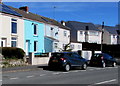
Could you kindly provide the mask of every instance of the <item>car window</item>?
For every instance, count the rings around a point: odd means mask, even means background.
[[[111,59],[112,57],[111,56],[107,54],[103,54],[104,58],[108,58]]]
[[[52,55],[50,56],[55,57],[60,57],[64,55],[63,53],[52,53]]]

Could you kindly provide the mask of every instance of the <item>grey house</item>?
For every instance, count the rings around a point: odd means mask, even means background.
[[[103,44],[115,44],[113,45],[118,44],[118,33],[117,32],[118,28],[116,27],[108,26],[104,26],[103,31]],[[102,27],[100,26],[97,27],[99,28],[97,29],[102,30]]]

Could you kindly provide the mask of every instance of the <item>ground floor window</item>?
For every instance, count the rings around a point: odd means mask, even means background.
[[[34,51],[37,51],[37,47],[38,41],[34,41]]]
[[[11,47],[17,47],[17,38],[16,37],[12,37],[11,40]]]

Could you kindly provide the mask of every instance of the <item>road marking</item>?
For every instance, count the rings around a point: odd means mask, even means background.
[[[111,82],[116,81],[116,79],[112,79],[112,80],[100,82],[98,83],[94,83],[97,84],[102,84]]]
[[[59,72],[58,72],[56,73],[51,73],[55,75],[60,74]]]
[[[72,72],[80,72],[77,70],[75,71],[69,71]]]
[[[66,74],[70,72],[61,72]]]
[[[25,76],[28,78],[35,77],[33,75],[31,76]]]
[[[12,80],[18,79],[18,77],[14,77],[16,78],[9,78]]]
[[[45,76],[47,74],[42,74],[39,76]]]

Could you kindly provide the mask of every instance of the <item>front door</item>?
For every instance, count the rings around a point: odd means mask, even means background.
[[[1,42],[1,47],[6,47],[6,39],[2,39]]]
[[[29,40],[26,40],[26,55],[29,55]]]

